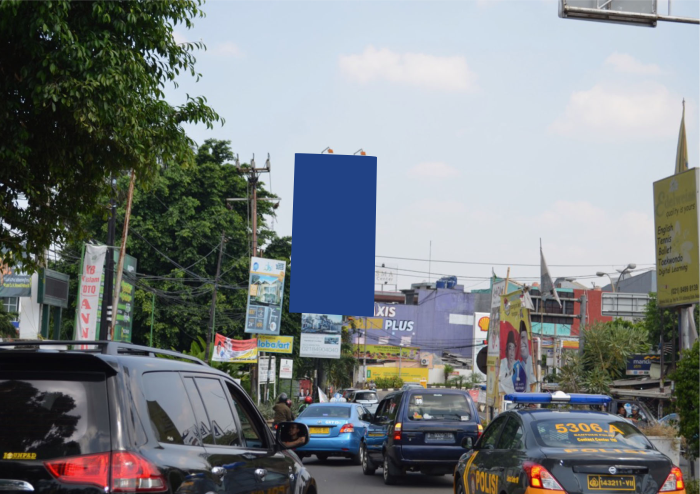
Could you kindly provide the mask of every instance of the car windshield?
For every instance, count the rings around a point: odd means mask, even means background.
[[[635,427],[625,421],[602,417],[587,419],[574,419],[560,418],[549,420],[541,420],[532,423],[532,427],[538,442],[543,446],[561,448],[581,447],[586,448],[600,448],[613,449],[618,448],[653,449],[652,445],[644,435]]]
[[[408,416],[409,420],[422,421],[429,421],[433,420],[446,421],[467,421],[471,419],[471,411],[466,396],[459,394],[416,394],[410,397],[408,412]]]
[[[355,394],[355,400],[377,400],[377,394],[374,392],[359,392]]]
[[[317,406],[310,406],[299,415],[299,418],[321,417],[326,418],[349,418],[351,413],[351,407]]]

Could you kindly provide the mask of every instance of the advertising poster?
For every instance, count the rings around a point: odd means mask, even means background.
[[[291,354],[293,350],[294,337],[290,336],[273,336],[260,334],[257,338],[259,351],[264,352],[278,353]]]
[[[660,364],[660,355],[646,354],[635,354],[629,356],[627,360],[626,375],[650,375],[650,372],[652,364]]]
[[[302,316],[302,322],[300,352],[300,357],[330,358],[339,359],[342,334],[342,315],[308,314],[304,313]]]
[[[116,313],[116,321],[113,341],[131,342],[131,331],[133,322],[134,304],[133,300],[136,280],[137,260],[126,253],[123,265],[121,287],[119,294],[118,305]],[[102,297],[103,299],[105,277],[103,273],[101,284],[98,311],[98,321],[101,321]],[[119,259],[119,252],[113,249],[114,263],[114,270],[117,270]],[[116,276],[112,279],[116,282]]]
[[[474,317],[474,337],[472,351],[472,361],[474,364],[473,370],[476,372],[480,372],[476,366],[477,356],[481,350],[487,352],[489,349],[484,346],[483,342],[488,340],[490,321],[490,313],[475,312]],[[479,373],[480,377],[484,374]]]
[[[79,281],[78,308],[76,312],[76,323],[75,340],[87,340],[92,341],[96,340],[98,318],[97,318],[99,303],[100,288],[107,246],[98,246],[88,244],[84,246],[83,262]]]
[[[659,307],[670,307],[696,303],[700,303],[700,263],[698,259],[700,252],[698,229],[698,190],[700,186],[700,174],[697,167],[654,183],[655,242],[657,277],[657,298]]]
[[[420,383],[421,379],[428,380],[429,370],[428,368],[406,368],[390,367],[368,366],[367,369],[367,379],[374,379],[388,377],[400,376],[404,383]]]
[[[223,335],[216,333],[212,359],[214,361],[221,362],[244,363],[257,363],[258,359],[257,339],[241,340],[236,340],[224,337]]]
[[[20,273],[17,268],[12,268],[4,264],[0,258],[0,298],[19,297],[31,297],[31,274]]]
[[[522,303],[522,289],[502,297],[500,320],[500,345],[498,382],[500,393],[527,392],[533,391],[532,387],[536,382],[532,352],[530,310],[524,307]]]
[[[366,358],[369,359],[395,361],[399,361],[399,350],[401,350],[401,359],[405,361],[418,359],[420,354],[420,349],[417,347],[403,347],[388,345],[365,345],[360,343],[356,345],[355,354],[358,359]]]
[[[249,284],[249,292],[245,324],[245,333],[279,335],[280,329],[286,267],[286,262],[253,257],[251,261]]]
[[[276,381],[276,357],[259,357],[258,362],[259,381],[259,385],[270,384],[274,384]]]
[[[293,375],[293,359],[281,359],[280,366],[280,379],[292,379]]]
[[[487,365],[487,404],[496,408],[499,404],[498,378],[500,358],[500,317],[501,297],[505,294],[506,284],[505,280],[492,285],[491,307],[491,311],[489,319]]]

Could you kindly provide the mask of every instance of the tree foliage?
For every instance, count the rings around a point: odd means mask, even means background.
[[[683,352],[681,359],[678,363],[676,371],[670,377],[675,381],[675,407],[680,418],[680,434],[686,438],[689,452],[694,459],[700,456],[700,413],[700,393],[697,386],[700,381],[700,339],[694,343],[692,348]]]
[[[163,89],[183,71],[198,77],[192,51],[203,46],[198,43],[177,44],[173,36],[173,27],[181,23],[190,28],[193,18],[203,15],[200,0],[129,2],[67,1],[27,2],[16,0],[5,0],[0,3],[0,181],[0,245],[7,249],[4,261],[11,264],[21,261],[25,267],[35,268],[43,253],[53,242],[81,238],[86,232],[85,220],[98,212],[110,190],[110,176],[133,169],[139,179],[147,182],[155,177],[160,166],[186,163],[192,159],[192,143],[181,126],[185,123],[203,123],[210,127],[219,118],[202,97],[190,98],[181,106],[172,106],[165,101]]]
[[[0,338],[7,337],[17,337],[17,331],[12,322],[15,315],[6,311],[3,304],[0,302]]]

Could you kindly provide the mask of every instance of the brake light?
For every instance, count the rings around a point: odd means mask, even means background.
[[[400,441],[401,439],[401,435],[402,425],[399,421],[394,425],[394,429],[393,436],[394,441]]]
[[[354,432],[354,428],[353,424],[349,423],[347,423],[343,425],[340,430],[340,433],[352,433]]]
[[[679,491],[684,489],[684,483],[682,471],[677,467],[673,467],[659,492]]]
[[[548,470],[542,466],[538,464],[530,462],[524,462],[523,467],[528,476],[530,487],[558,491],[562,491],[564,490]]]
[[[112,486],[112,492],[158,492],[167,490],[165,479],[155,466],[140,456],[126,451],[117,451],[48,461],[44,462],[47,469],[59,482],[73,484],[87,484],[96,485],[102,489],[108,490],[109,478],[109,472],[111,468]]]
[[[482,436],[484,429],[482,425],[481,424],[477,424],[478,429],[477,434],[477,440]]]
[[[63,483],[96,485],[101,488],[107,490],[110,458],[110,452],[48,461],[43,463],[51,474],[59,481]]]

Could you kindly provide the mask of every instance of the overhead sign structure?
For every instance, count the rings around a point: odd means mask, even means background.
[[[250,271],[248,300],[245,325],[245,333],[279,335],[280,331],[286,267],[286,261],[274,260],[252,257]]]
[[[314,314],[302,314],[302,322],[300,352],[300,356],[304,357],[327,358],[331,358],[336,359],[340,358],[342,331],[342,315]]]
[[[84,245],[83,260],[79,286],[78,306],[76,313],[75,340],[85,341],[94,341],[96,338],[96,331],[98,320],[99,295],[100,285],[102,278],[105,257],[108,247],[104,245],[100,246],[92,245]]]
[[[294,337],[290,336],[276,336],[260,334],[257,338],[259,351],[266,352],[276,353],[291,354],[293,350]]]
[[[293,359],[281,359],[280,366],[280,376],[279,374],[280,379],[293,379]]]
[[[256,364],[258,360],[257,339],[241,340],[236,340],[224,337],[223,335],[217,333],[215,336],[215,342],[212,357],[213,361],[221,362],[242,363]]]
[[[697,167],[653,183],[654,204],[657,282],[657,294],[658,306],[663,308],[700,303],[700,256],[699,235],[698,192],[700,188],[700,173]]]

